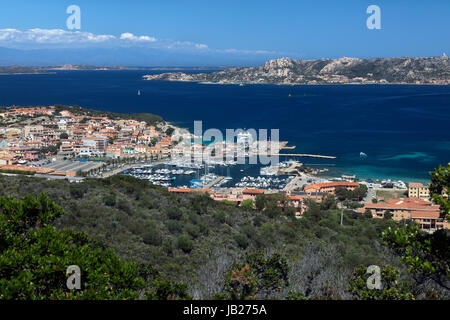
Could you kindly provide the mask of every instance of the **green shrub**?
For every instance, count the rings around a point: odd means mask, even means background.
[[[182,232],[183,230],[183,226],[180,221],[174,220],[170,220],[166,222],[166,225],[169,231],[173,234],[177,234]]]
[[[177,247],[183,251],[183,252],[188,253],[192,250],[194,246],[193,242],[189,236],[187,235],[182,235],[177,238]]]
[[[160,231],[155,226],[151,226],[144,232],[143,237],[143,242],[149,245],[160,246],[162,243],[162,235]]]
[[[194,239],[198,238],[200,235],[200,230],[199,226],[189,223],[185,225],[185,231]]]
[[[220,223],[225,223],[226,221],[226,216],[224,212],[223,211],[219,211],[214,214],[214,219]]]
[[[112,207],[116,205],[116,198],[115,194],[111,193],[112,194],[108,194],[103,197],[103,201],[105,204],[106,205]]]
[[[249,240],[245,234],[239,233],[241,234],[235,234],[233,237],[236,242],[240,248],[246,249],[247,248],[249,244]]]
[[[167,209],[167,215],[169,219],[177,220],[181,219],[182,215],[183,215],[181,210],[179,208],[173,207],[171,207]]]

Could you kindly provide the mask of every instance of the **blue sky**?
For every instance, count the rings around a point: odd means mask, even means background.
[[[260,1],[244,0],[210,1],[198,0],[132,0],[128,1],[104,0],[39,0],[2,0],[0,6],[0,47],[24,49],[56,48],[65,46],[63,38],[71,36],[66,24],[68,6],[74,4],[81,8],[81,33],[90,33],[94,37],[100,35],[110,35],[118,39],[111,41],[79,42],[73,36],[69,46],[122,47],[147,47],[160,50],[160,54],[176,49],[173,59],[187,51],[191,54],[218,56],[217,63],[232,63],[235,56],[248,56],[247,63],[256,62],[270,57],[285,56],[305,59],[350,57],[435,56],[445,52],[450,53],[450,0],[421,1],[382,0],[318,0],[314,1],[294,0]],[[373,4],[381,8],[381,30],[369,30],[366,26],[366,8]],[[57,34],[58,40],[46,44],[47,35],[45,30],[65,29],[64,34]],[[136,36],[144,36],[155,41],[126,41],[118,41],[124,33]],[[26,30],[40,28],[39,41]],[[5,34],[5,29],[16,29],[14,33]]]

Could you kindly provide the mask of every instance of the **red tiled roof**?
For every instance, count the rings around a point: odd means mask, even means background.
[[[411,211],[410,216],[411,214],[411,218],[417,218],[415,219],[422,218],[431,218],[438,219],[440,216],[440,211],[431,211],[433,212],[427,211]]]
[[[245,189],[241,192],[244,194],[264,194],[265,190],[263,189]]]
[[[331,182],[327,183],[323,183],[313,184],[309,185],[304,188],[305,191],[309,189],[319,189],[332,187],[336,188],[337,187],[357,187],[360,185],[356,182]]]
[[[440,208],[438,205],[434,205],[430,202],[422,199],[414,198],[408,198],[404,199],[394,199],[388,200],[384,203],[366,203],[364,208],[375,209],[402,209],[406,210],[425,211],[438,211],[439,213]]]

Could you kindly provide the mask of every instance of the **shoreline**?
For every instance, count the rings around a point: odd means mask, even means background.
[[[182,80],[163,80],[143,79],[143,81],[153,81],[170,82],[174,82],[195,83],[205,85],[235,85],[239,86],[254,85],[266,85],[289,86],[326,86],[324,85],[336,86],[343,85],[341,86],[354,85],[379,85],[381,86],[398,85],[427,86],[450,86],[449,84],[418,83],[420,84],[414,83],[282,83],[260,82],[216,82],[204,81]]]

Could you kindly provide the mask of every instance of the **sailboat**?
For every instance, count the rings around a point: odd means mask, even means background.
[[[139,90],[138,89],[137,95],[140,96],[141,95],[141,91]]]

